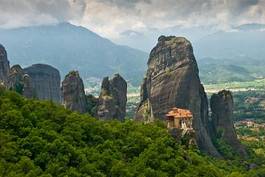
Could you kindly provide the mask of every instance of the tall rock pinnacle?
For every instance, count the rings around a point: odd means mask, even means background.
[[[212,122],[213,132],[214,138],[218,138],[223,140],[233,148],[233,150],[242,156],[246,157],[247,155],[245,148],[241,145],[237,137],[233,122],[233,106],[234,106],[232,93],[229,91],[224,90],[222,91],[221,91],[217,94],[213,94],[211,98],[210,102],[212,113]]]
[[[79,75],[78,71],[73,71],[69,72],[65,77],[65,78],[62,83],[62,89],[61,87],[62,92],[63,102],[64,106],[68,109],[82,113],[88,112],[87,111],[87,102],[85,93],[84,89],[84,85],[82,80]]]
[[[8,75],[10,70],[9,62],[7,58],[7,53],[4,47],[0,44],[0,82],[3,82],[1,83],[6,84]]]
[[[125,80],[118,74],[115,74],[113,78],[111,80],[107,77],[104,78],[102,84],[101,88],[101,92],[98,100],[97,117],[104,120],[119,119],[117,120],[123,121],[125,117],[126,113],[127,93],[127,84]]]
[[[148,69],[143,83],[141,89],[141,100],[136,113],[136,120],[145,121],[153,121],[154,118],[158,118],[164,120],[167,112],[174,107],[176,107],[190,110],[193,115],[193,128],[195,132],[195,137],[200,150],[213,156],[219,157],[220,155],[214,146],[207,130],[208,121],[208,103],[206,94],[200,81],[198,67],[193,52],[192,44],[186,39],[182,37],[166,36],[159,37],[157,45],[152,50],[148,62]]]

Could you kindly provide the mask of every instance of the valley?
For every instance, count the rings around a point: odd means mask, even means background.
[[[257,79],[257,80],[241,82],[230,82],[214,84],[205,84],[204,86],[206,91],[209,96],[213,93],[215,93],[223,89],[229,90],[234,93],[235,109],[234,111],[235,115],[235,120],[250,119],[258,119],[265,122],[265,79]],[[127,104],[127,118],[133,118],[136,108],[139,103],[140,95],[140,87],[132,86],[134,85],[128,84],[128,91],[127,95],[128,99]],[[91,94],[95,96],[98,96],[100,89],[100,82],[94,79],[92,80],[90,79],[87,83],[85,80],[86,90],[86,94]]]

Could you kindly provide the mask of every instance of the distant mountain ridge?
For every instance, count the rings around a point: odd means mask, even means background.
[[[245,24],[235,27],[235,29],[243,31],[259,30],[265,30],[265,24],[252,23],[250,24]]]
[[[147,53],[125,46],[117,45],[107,39],[101,37],[95,33],[83,27],[73,25],[69,23],[59,23],[61,24],[52,25],[25,27],[14,29],[0,29],[0,43],[4,45],[8,53],[9,59],[12,65],[18,63],[25,67],[36,63],[50,64],[59,69],[62,75],[64,75],[71,70],[79,70],[84,79],[91,77],[103,78],[104,76],[111,75],[118,72],[128,80],[134,84],[138,84],[142,77],[146,68],[146,61],[148,57]]]
[[[22,67],[26,67],[36,63],[42,63],[51,65],[59,69],[62,77],[71,70],[79,70],[81,76],[84,80],[84,84],[89,83],[88,78],[97,78],[100,80],[105,76],[111,75],[115,73],[119,73],[128,81],[138,86],[141,82],[146,68],[148,54],[142,51],[125,46],[117,45],[109,40],[101,37],[95,33],[83,27],[73,25],[69,23],[62,23],[53,25],[25,27],[14,29],[0,29],[0,43],[4,45],[8,53],[8,57],[12,65],[19,63]],[[214,83],[234,81],[246,81],[265,77],[265,73],[264,69],[265,65],[265,37],[264,24],[247,24],[235,27],[230,31],[221,31],[203,37],[193,42],[195,56],[198,58],[198,64],[201,72],[200,74],[203,83]],[[144,36],[138,36],[137,40],[144,43],[146,39]],[[212,79],[212,72],[217,71],[219,72]]]
[[[220,82],[241,81],[247,81],[259,78],[265,78],[264,66],[265,67],[265,24],[245,24],[235,27],[230,31],[222,31],[206,36],[199,40],[194,43],[194,48],[195,54],[198,58],[198,63],[200,70],[200,76],[204,83],[216,83]],[[215,73],[215,77],[213,78],[213,73]]]
[[[194,42],[194,48],[197,56],[201,58],[204,57],[224,58],[245,57],[250,57],[256,59],[265,59],[265,43],[264,45],[265,37],[265,30],[263,31],[259,29],[253,30],[241,30],[239,26],[239,30],[231,31],[221,31],[204,37],[199,40]],[[248,27],[249,29],[254,27]],[[245,27],[240,27],[243,28]]]

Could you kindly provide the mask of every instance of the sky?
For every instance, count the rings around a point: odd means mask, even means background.
[[[52,24],[67,21],[77,25],[83,26],[97,33],[102,36],[110,39],[118,43],[125,44],[136,47],[146,49],[146,44],[142,46],[137,39],[146,39],[146,43],[152,44],[154,36],[161,34],[184,34],[185,33],[195,39],[213,31],[224,30],[231,30],[236,26],[251,23],[265,23],[265,0],[0,0],[0,28],[13,28],[25,26]]]

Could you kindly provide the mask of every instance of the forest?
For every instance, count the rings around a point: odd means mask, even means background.
[[[167,130],[162,122],[157,122],[150,124],[145,124],[136,122],[129,119],[123,122],[113,121],[101,121],[94,118],[87,114],[83,115],[67,110],[61,106],[49,101],[28,100],[14,92],[1,89],[0,94],[0,177],[34,177],[38,176],[43,177],[50,177],[54,176],[63,177],[83,177],[124,176],[132,177],[137,176],[156,177],[191,177],[195,176],[208,177],[261,177],[265,176],[265,170],[264,166],[265,160],[265,156],[257,156],[252,149],[258,144],[246,144],[250,154],[250,159],[242,159],[237,156],[228,156],[224,159],[214,159],[202,153],[195,147],[187,147],[184,143],[178,142],[168,134]],[[250,164],[255,164],[255,168],[249,168]],[[224,155],[228,149],[223,146]],[[265,149],[265,148],[264,144],[259,147]]]

